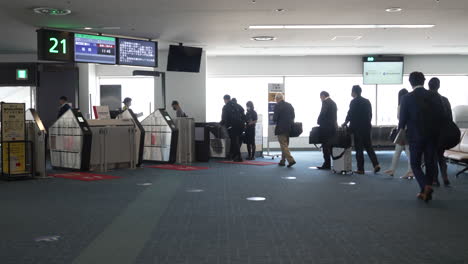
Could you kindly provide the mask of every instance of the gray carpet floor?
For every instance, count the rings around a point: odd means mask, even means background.
[[[211,167],[207,170],[187,172],[145,168],[133,170],[119,170],[105,173],[123,177],[115,180],[87,182],[56,178],[47,180],[0,182],[0,264],[32,263],[51,264],[111,263],[224,264],[267,264],[403,263],[420,264],[439,263],[468,264],[468,173],[455,179],[456,165],[448,166],[453,188],[439,187],[432,202],[426,204],[416,199],[418,188],[415,181],[399,179],[406,169],[406,161],[402,158],[399,171],[394,178],[382,174],[350,175],[337,175],[308,168],[321,164],[321,154],[317,152],[295,152],[297,165],[290,169],[274,166],[250,166],[212,162],[193,165]],[[377,152],[384,169],[390,165],[392,152]],[[247,197],[265,197],[265,201],[247,201]],[[371,171],[370,162],[366,160],[367,169]]]

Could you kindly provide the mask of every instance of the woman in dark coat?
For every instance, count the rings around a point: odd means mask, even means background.
[[[250,101],[246,103],[247,108],[246,121],[247,122],[246,127],[245,138],[245,142],[247,145],[248,155],[247,160],[254,160],[255,158],[256,145],[255,142],[255,135],[256,125],[258,118],[257,112],[254,110],[254,106],[252,102]]]

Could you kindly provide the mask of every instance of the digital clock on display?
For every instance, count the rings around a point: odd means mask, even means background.
[[[38,55],[38,60],[61,61],[67,61],[72,62],[74,57],[73,56],[73,33],[61,31],[41,29],[37,31]]]

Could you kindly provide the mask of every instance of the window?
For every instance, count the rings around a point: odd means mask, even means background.
[[[207,79],[207,89],[206,93],[207,103],[206,109],[207,115],[206,122],[219,122],[221,118],[222,109],[224,105],[223,96],[229,94],[232,98],[236,98],[239,104],[245,108],[248,101],[252,101],[258,114],[263,116],[263,126],[264,136],[267,136],[268,126],[267,118],[268,116],[268,83],[283,83],[283,77],[211,77]]]
[[[288,76],[284,77],[286,101],[290,102],[295,109],[297,123],[302,121],[304,132],[302,136],[307,136],[312,127],[317,125],[317,119],[321,109],[321,102],[319,97],[320,91],[328,91],[338,107],[338,125],[342,124],[346,117],[351,99],[351,89],[353,85],[360,85],[363,90],[362,96],[371,101],[373,112],[373,125],[387,125],[396,126],[398,122],[397,114],[398,100],[398,92],[405,87],[409,92],[413,91],[406,74],[402,85],[362,85],[362,76],[336,76],[298,77]],[[208,77],[207,82],[207,120],[211,122],[219,122],[221,118],[221,110],[224,104],[222,98],[226,93],[237,98],[239,103],[244,106],[248,100],[252,100],[258,113],[266,117],[267,111],[267,97],[268,83],[283,83],[283,77]],[[437,76],[441,81],[441,87],[439,92],[450,100],[452,108],[459,105],[468,105],[468,76]],[[264,121],[264,136],[267,136],[267,123]],[[426,88],[428,82],[434,76],[426,76]]]
[[[0,100],[1,102],[12,103],[25,103],[25,110],[28,110],[30,108],[34,108],[35,106],[35,102],[34,95],[35,89],[34,87],[16,86],[12,87],[8,86],[4,86],[0,87]]]

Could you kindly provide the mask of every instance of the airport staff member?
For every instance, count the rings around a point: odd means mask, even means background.
[[[294,124],[295,114],[293,106],[291,104],[284,101],[284,96],[282,93],[278,93],[274,96],[277,103],[274,110],[274,114],[273,119],[276,124],[275,130],[275,134],[278,138],[282,153],[282,158],[278,165],[281,166],[285,166],[286,160],[288,161],[288,168],[292,167],[296,162],[289,150],[289,136],[292,128]]]
[[[350,123],[350,129],[353,134],[356,154],[357,166],[357,174],[365,174],[364,163],[364,148],[372,162],[374,169],[374,173],[379,172],[381,168],[372,145],[371,137],[372,123],[371,125],[372,117],[372,107],[369,100],[361,96],[362,88],[358,85],[352,86],[352,97],[354,98],[351,102],[344,126]]]
[[[222,119],[220,125],[224,126],[227,128],[231,142],[230,147],[230,159],[236,162],[243,162],[241,155],[240,148],[240,138],[243,128],[245,124],[245,115],[240,109],[237,104],[232,101],[230,95],[226,95],[223,97],[225,104],[222,110]]]
[[[126,97],[123,102],[124,106],[123,105],[122,111],[126,111],[124,110],[130,109],[130,107],[132,104],[132,99],[128,97]],[[136,114],[135,113],[136,117],[140,117],[143,116],[143,113],[141,112]]]
[[[71,107],[68,102],[68,98],[65,96],[61,96],[59,99],[60,106],[59,111],[57,117],[58,118],[59,118],[66,112],[70,109],[71,109]]]
[[[418,198],[427,202],[432,199],[433,190],[432,185],[437,168],[435,156],[437,149],[437,141],[444,116],[444,109],[441,98],[438,94],[429,91],[424,88],[425,78],[424,74],[420,72],[412,72],[409,77],[410,84],[413,88],[412,92],[404,96],[402,100],[400,109],[399,130],[407,128],[407,139],[410,149],[410,155],[411,167],[420,187]],[[426,169],[426,174],[421,168],[423,155]]]
[[[320,134],[323,141],[322,147],[324,162],[322,166],[317,168],[323,170],[331,170],[331,162],[332,150],[331,141],[334,136],[336,132],[337,126],[337,106],[335,102],[331,99],[329,93],[323,90],[320,94],[320,98],[322,102],[322,108],[320,114],[318,118],[317,123],[320,127]]]
[[[124,106],[123,105],[122,111],[124,111],[130,108],[130,107],[132,103],[132,99],[128,97],[126,97],[123,102]]]
[[[176,110],[176,117],[180,118],[181,117],[188,117],[183,110],[182,110],[178,101],[174,100],[172,103],[172,107],[175,112]]]

